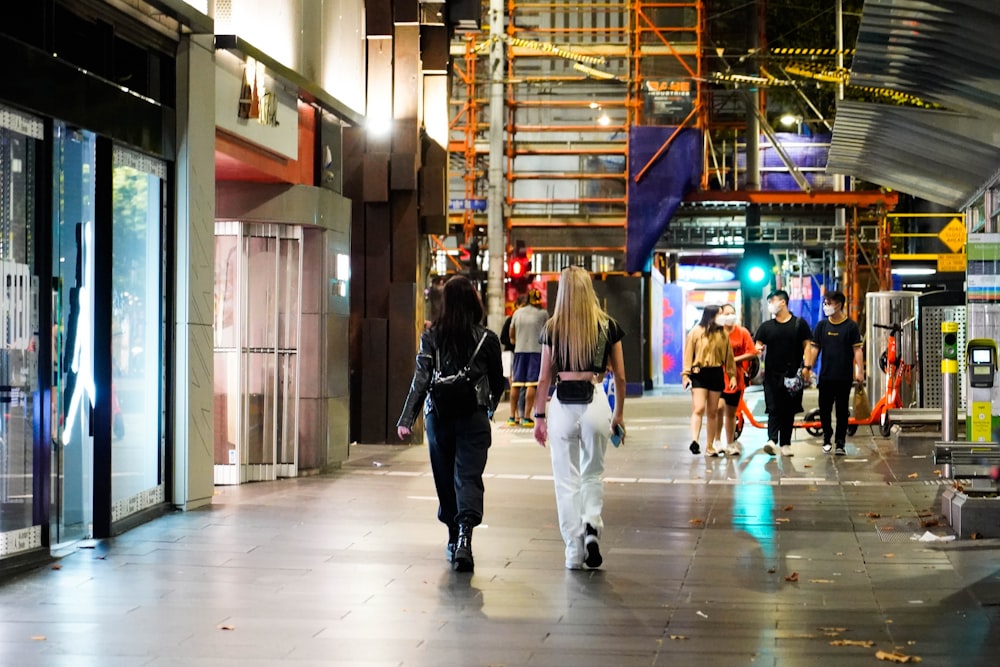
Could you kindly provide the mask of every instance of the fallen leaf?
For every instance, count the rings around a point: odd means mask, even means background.
[[[791,511],[795,508],[794,507],[793,505],[786,505],[783,509],[783,511],[787,511],[785,512]]]
[[[877,659],[896,663],[918,663],[923,661],[917,656],[911,656],[894,652],[889,653],[880,650],[875,653]]]
[[[687,636],[681,635],[669,635],[670,640],[687,640],[688,638]]]
[[[848,629],[845,627],[821,627],[816,629],[827,635],[833,635],[840,634],[846,631]]]
[[[916,479],[919,477],[919,473],[914,472],[914,473],[909,474],[908,477],[910,479]]]
[[[824,584],[830,584],[835,583],[834,580],[826,579],[811,579],[809,580],[811,583]]]
[[[927,519],[920,522],[921,527],[925,528],[934,527],[939,525],[939,521],[936,519]]]
[[[707,619],[709,618],[708,615],[703,612],[699,610],[699,611],[696,612],[697,615],[703,618]]]
[[[934,474],[940,477],[942,474],[941,470],[934,470],[933,473]]]
[[[881,514],[877,512],[868,512],[865,516],[869,518],[878,519],[876,518],[881,518]]]
[[[218,629],[230,631],[231,630],[235,630],[235,627],[231,625],[221,625],[217,627],[220,628]]]
[[[791,574],[785,577],[785,581],[792,582],[798,582],[799,578],[799,576],[797,572],[792,572]]]
[[[700,525],[704,523],[704,519],[691,519],[690,521],[689,519],[689,524],[696,525]]]
[[[835,555],[838,556],[843,556],[844,554],[844,552],[836,552]]]
[[[970,536],[970,540],[971,539],[975,540],[982,539],[982,534],[977,532],[973,532]]]
[[[833,646],[856,646],[869,648],[874,646],[875,642],[871,640],[857,640],[844,639],[840,640],[835,640],[828,643]]]
[[[31,637],[32,642],[33,641],[46,641],[46,636],[42,635],[36,635]]]
[[[895,558],[895,554],[893,553],[887,553],[883,555],[886,558]]]
[[[776,568],[775,567],[771,567],[766,571],[770,574],[772,574],[776,572]]]
[[[782,523],[786,523],[790,522],[790,519],[784,517],[780,517],[776,519],[776,522]]]
[[[55,564],[51,566],[52,571],[53,570],[61,570],[62,568],[62,566],[58,564]]]

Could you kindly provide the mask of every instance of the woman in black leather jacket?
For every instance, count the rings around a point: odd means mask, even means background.
[[[407,439],[423,405],[432,471],[439,502],[438,519],[448,526],[449,535],[446,556],[456,572],[471,572],[475,569],[471,546],[472,529],[482,521],[484,487],[482,478],[491,441],[491,419],[505,386],[499,339],[496,334],[481,325],[484,314],[483,305],[472,283],[465,276],[454,276],[444,284],[441,310],[429,329],[422,334],[413,379],[397,427],[399,438]],[[436,400],[430,392],[435,371],[444,376],[455,375],[468,364],[471,383],[462,389],[466,395]]]

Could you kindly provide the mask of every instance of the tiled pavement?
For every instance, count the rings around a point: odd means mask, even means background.
[[[629,399],[625,409],[630,433],[625,447],[608,452],[602,570],[564,571],[547,452],[533,443],[529,430],[505,426],[506,414],[498,414],[488,470],[485,524],[474,533],[475,574],[453,574],[444,561],[445,530],[434,518],[436,507],[425,446],[355,446],[346,468],[333,475],[219,488],[211,509],[167,516],[108,541],[85,545],[58,564],[0,584],[0,666],[209,667],[384,665],[560,666],[875,665],[877,650],[917,656],[927,665],[1000,665],[1000,540],[916,542],[937,516],[937,499],[947,483],[937,478],[931,456],[897,456],[888,441],[862,430],[849,444],[847,457],[831,458],[803,431],[797,431],[793,458],[770,458],[759,451],[766,435],[752,427],[743,435],[744,457],[719,460],[688,454],[689,398],[675,394]],[[948,535],[947,527],[930,526],[932,533]]]

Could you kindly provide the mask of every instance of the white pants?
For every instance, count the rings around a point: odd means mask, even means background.
[[[606,392],[601,384],[596,384],[592,402],[588,404],[562,404],[554,395],[547,409],[548,446],[551,458],[560,531],[566,546],[566,565],[582,563],[584,556],[584,533],[586,524],[590,524],[600,533],[603,528],[602,512],[603,500],[602,476],[604,469],[604,457],[610,437],[611,410]]]

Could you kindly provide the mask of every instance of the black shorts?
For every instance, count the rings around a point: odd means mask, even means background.
[[[693,373],[689,376],[692,384],[692,388],[700,388],[716,392],[722,392],[724,388],[724,375],[722,367],[702,367],[699,373]]]
[[[721,395],[721,397],[727,406],[732,407],[738,407],[741,398],[742,392],[738,390],[732,393],[724,392]]]

